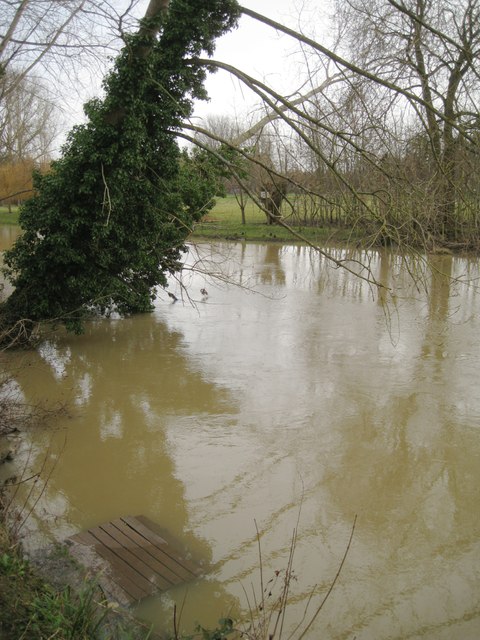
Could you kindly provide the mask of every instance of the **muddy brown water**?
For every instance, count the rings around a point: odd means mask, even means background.
[[[267,580],[286,568],[293,529],[297,530],[294,571],[285,625],[289,632],[302,620],[311,591],[315,591],[306,616],[313,613],[334,579],[357,517],[352,543],[337,583],[306,638],[470,640],[480,638],[480,397],[479,388],[480,298],[475,286],[452,282],[450,278],[479,278],[478,262],[446,256],[429,258],[437,273],[415,288],[400,259],[389,253],[352,254],[350,258],[368,259],[375,274],[396,293],[386,306],[368,284],[314,256],[304,247],[252,244],[198,246],[203,262],[196,265],[237,280],[241,286],[211,281],[200,272],[190,274],[184,299],[174,303],[162,292],[153,314],[92,322],[83,336],[48,335],[37,352],[2,355],[4,367],[13,375],[11,390],[31,404],[45,401],[53,408],[62,404],[68,410],[28,436],[12,466],[19,476],[39,472],[43,481],[23,486],[17,499],[28,502],[31,545],[38,546],[124,514],[144,514],[160,524],[172,538],[204,564],[203,578],[140,604],[137,613],[162,629],[171,628],[174,603],[183,608],[180,627],[191,630],[196,621],[209,627],[224,615],[246,615],[261,591],[257,533],[261,535],[262,573],[267,592],[275,585]],[[182,290],[173,282],[172,289],[180,299]],[[345,251],[335,250],[338,258],[350,257]]]

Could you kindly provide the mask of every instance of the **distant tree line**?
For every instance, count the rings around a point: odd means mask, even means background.
[[[263,183],[282,189],[286,179],[289,193],[303,194],[303,198],[285,199],[283,213],[287,220],[316,224],[328,219],[358,225],[370,234],[371,243],[392,243],[404,246],[480,247],[480,118],[479,114],[480,0],[457,0],[454,4],[441,0],[356,0],[336,3],[335,22],[338,34],[335,49],[328,49],[320,43],[243,7],[243,13],[291,36],[301,44],[307,65],[303,84],[309,88],[293,99],[280,95],[261,81],[218,61],[212,64],[234,75],[259,97],[264,104],[265,116],[253,123],[206,121],[194,134],[195,139],[207,140],[218,150],[222,144],[239,150],[243,176],[231,172],[242,191],[258,196]]]

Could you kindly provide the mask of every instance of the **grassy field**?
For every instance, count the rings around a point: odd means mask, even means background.
[[[240,208],[233,195],[228,197],[218,199],[215,206],[202,222],[196,225],[192,238],[226,239],[231,240],[266,241],[293,242],[300,241],[281,225],[267,225],[266,216],[252,201],[248,201],[245,212],[246,224],[242,226]],[[292,225],[292,227],[309,241],[315,243],[323,243],[327,241],[339,241],[343,242],[352,240],[352,230],[343,228],[327,227],[301,227]]]
[[[14,224],[14,225],[18,224],[18,207],[12,207],[12,213],[8,213],[8,207],[4,206],[0,206],[0,224]]]
[[[281,225],[267,225],[266,216],[252,201],[248,201],[245,212],[246,218],[246,225],[241,225],[241,211],[233,195],[225,198],[218,198],[215,206],[202,222],[197,224],[191,237],[196,238],[259,241],[297,242],[300,241]],[[351,229],[333,226],[317,227],[304,227],[291,225],[293,229],[301,234],[304,238],[313,243],[324,243],[329,241],[347,242],[353,240]],[[0,207],[0,224],[18,224],[18,208],[13,208],[12,213],[8,213],[8,207]]]

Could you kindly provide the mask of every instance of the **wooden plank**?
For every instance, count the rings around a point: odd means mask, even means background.
[[[159,547],[148,540],[135,529],[130,526],[122,519],[117,519],[111,523],[133,540],[140,546],[144,547],[147,552],[158,562],[165,567],[163,571],[158,570],[174,584],[192,579],[192,575],[184,567],[171,557],[168,552],[167,543],[163,540],[164,548]]]
[[[123,559],[113,552],[110,548],[99,542],[97,538],[88,531],[81,534],[88,543],[95,548],[96,552],[109,562],[112,569],[114,580],[128,593],[135,599],[140,599],[145,597],[151,593],[151,585],[135,572],[131,570],[130,565]]]
[[[111,580],[110,585],[113,594],[115,584],[118,588],[117,595],[119,599],[122,593],[129,602],[135,602],[160,590],[166,590],[177,584],[191,580],[200,574],[200,568],[171,547],[161,535],[157,525],[144,516],[125,516],[71,536],[70,540],[88,546],[108,563],[111,570],[105,578]]]
[[[190,580],[194,577],[197,577],[201,572],[200,568],[195,565],[194,563],[183,557],[176,551],[159,535],[154,530],[154,523],[144,516],[126,516],[121,519],[128,524],[150,542],[158,548],[162,550],[186,570]]]
[[[196,578],[202,574],[203,570],[199,565],[185,556],[185,554],[181,554],[175,547],[166,542],[167,546],[167,553],[178,562]],[[151,520],[147,516],[140,515],[135,518],[143,524],[155,534],[159,538],[163,541],[161,529],[158,524]]]
[[[108,549],[121,559],[127,566],[125,570],[128,576],[135,580],[136,583],[140,585],[149,593],[153,593],[152,585],[156,586],[155,580],[156,576],[155,572],[145,563],[137,558],[130,550],[126,549],[99,527],[90,528],[88,532],[92,535]]]
[[[117,528],[113,523],[106,523],[100,527],[103,530],[125,548],[129,550],[141,561],[151,568],[155,575],[155,582],[156,586],[164,590],[169,588],[174,585],[183,582],[182,578],[172,572],[152,555],[150,553],[148,548],[144,548],[138,544],[124,533]]]
[[[109,563],[113,572],[112,579],[122,590],[127,596],[128,600],[133,602],[138,601],[149,595],[149,592],[135,583],[125,571],[122,560],[120,559],[108,549],[102,545],[92,536],[87,532],[82,532],[71,537],[70,540],[93,547],[97,553]]]
[[[121,520],[141,537],[145,544],[149,544],[161,552],[181,571],[184,578],[189,580],[192,579],[192,574],[183,565],[181,556],[170,548],[167,542],[146,525],[140,521],[137,517],[129,516],[121,517]]]
[[[200,568],[190,561],[176,549],[166,542],[154,528],[153,523],[143,516],[138,516],[129,518],[130,526],[134,526],[136,531],[145,538],[156,548],[162,551],[176,566],[176,571],[180,573],[185,581],[189,581],[198,576],[201,572]]]

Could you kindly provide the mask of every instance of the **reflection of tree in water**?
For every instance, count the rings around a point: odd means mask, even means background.
[[[10,248],[21,233],[21,229],[16,225],[2,224],[0,227],[0,252]]]
[[[98,322],[90,325],[85,336],[55,338],[45,343],[38,352],[22,356],[25,365],[15,376],[27,402],[35,403],[39,398],[70,398],[75,406],[72,419],[61,425],[67,427],[67,443],[47,488],[47,498],[54,504],[58,494],[64,498],[67,511],[64,515],[76,528],[84,528],[123,514],[145,513],[177,536],[188,540],[203,558],[208,558],[207,546],[188,536],[189,525],[182,483],[176,478],[165,430],[170,415],[196,415],[200,421],[204,412],[231,413],[235,411],[227,392],[205,380],[199,371],[195,371],[182,351],[182,334],[170,331],[151,314],[115,322]],[[39,445],[34,466],[39,466],[45,449]],[[32,435],[44,442],[50,437],[49,433]],[[10,367],[15,368],[15,357],[11,356]]]
[[[284,250],[282,246],[274,243],[270,243],[262,246],[263,257],[257,261],[260,281],[262,284],[277,285],[284,285],[286,278],[282,257]]]
[[[47,393],[42,376],[47,370],[52,385],[77,399],[78,412],[68,432],[68,445],[57,487],[68,486],[68,499],[91,477],[91,493],[102,491],[102,503],[112,494],[110,510],[142,511],[160,523],[172,522],[175,535],[189,525],[183,485],[174,477],[188,462],[194,484],[198,477],[191,463],[195,454],[180,447],[176,470],[164,427],[169,422],[168,437],[191,443],[190,426],[206,412],[220,419],[237,411],[224,389],[208,385],[195,368],[217,362],[216,378],[238,382],[241,429],[225,440],[226,453],[211,472],[211,456],[196,456],[204,476],[219,478],[205,494],[199,491],[201,529],[209,540],[225,541],[217,556],[229,564],[221,577],[239,577],[239,565],[255,546],[254,535],[247,539],[239,519],[258,517],[265,505],[264,528],[281,550],[303,482],[306,488],[300,528],[306,531],[307,554],[299,550],[301,584],[313,584],[334,574],[356,512],[359,517],[353,546],[330,607],[341,607],[330,619],[347,630],[341,637],[382,637],[412,620],[422,621],[422,611],[414,609],[431,585],[444,612],[459,612],[442,598],[448,590],[449,575],[464,586],[467,611],[470,576],[479,562],[466,569],[466,562],[478,536],[474,487],[479,481],[475,455],[478,449],[470,423],[464,429],[455,415],[459,394],[451,386],[458,347],[451,334],[448,285],[433,282],[427,297],[399,300],[399,334],[394,345],[381,308],[364,283],[362,292],[339,272],[313,263],[304,247],[283,250],[281,261],[287,275],[286,294],[277,300],[258,297],[253,314],[251,304],[206,305],[211,322],[202,324],[175,309],[175,322],[187,327],[189,361],[184,354],[181,335],[156,324],[152,317],[95,325],[88,336],[56,341],[33,363],[41,373],[25,383],[36,398]],[[82,525],[96,519],[96,496],[78,495],[83,513],[71,514]],[[387,252],[374,261],[383,280],[391,283],[390,269],[399,265]],[[263,247],[243,247],[247,263],[262,268]],[[253,368],[256,383],[242,386],[245,360]],[[475,375],[469,381],[461,374],[457,386],[466,383],[465,394],[475,393]],[[464,342],[472,341],[473,328],[466,326]],[[230,561],[231,538],[235,539],[235,558]],[[104,477],[100,469],[108,463],[112,470]],[[226,324],[236,331],[220,331]]]
[[[430,280],[421,340],[404,361],[412,382],[402,391],[402,382],[391,378],[398,367],[378,360],[379,372],[369,371],[364,380],[345,371],[342,379],[341,402],[350,403],[349,417],[331,430],[341,430],[341,437],[330,453],[335,461],[311,492],[328,490],[329,503],[340,509],[347,524],[356,512],[359,517],[354,547],[349,562],[358,570],[365,571],[365,558],[369,559],[368,573],[363,576],[360,589],[370,591],[370,602],[378,601],[378,608],[367,609],[348,629],[350,634],[360,633],[361,629],[378,629],[378,623],[401,625],[406,635],[428,625],[429,609],[438,609],[435,622],[430,631],[433,638],[436,632],[461,622],[463,615],[476,617],[474,597],[479,558],[472,564],[478,549],[480,526],[478,520],[478,498],[474,488],[479,482],[478,443],[475,432],[468,423],[472,416],[457,415],[457,396],[451,387],[457,348],[450,336],[451,257],[435,261],[438,271]],[[449,580],[461,585],[462,605],[451,598]],[[464,394],[475,393],[476,382],[465,380]]]
[[[422,350],[422,359],[432,356],[435,368],[443,370],[443,355],[445,346],[444,344],[448,339],[448,326],[453,263],[452,265],[452,256],[431,256],[430,261],[432,271],[432,275],[428,292],[428,311],[427,320],[424,337],[424,344]]]

